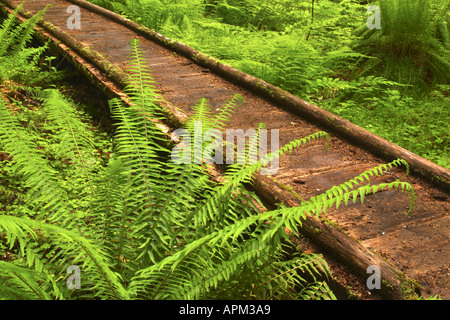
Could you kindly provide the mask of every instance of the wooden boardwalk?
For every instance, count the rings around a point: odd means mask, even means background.
[[[44,20],[55,27],[57,32],[52,33],[47,24],[41,32],[53,38],[56,47],[72,54],[72,62],[90,75],[91,80],[111,95],[121,95],[120,72],[113,75],[107,73],[102,67],[101,60],[125,72],[130,52],[129,44],[131,39],[136,38],[140,40],[142,50],[163,97],[172,105],[180,109],[187,115],[191,113],[193,105],[201,98],[207,98],[214,110],[218,109],[236,93],[243,95],[244,103],[230,120],[228,127],[232,129],[243,129],[256,128],[259,123],[265,123],[268,129],[279,129],[280,145],[320,130],[330,132],[331,140],[330,149],[324,153],[324,142],[311,143],[280,159],[280,168],[273,181],[264,176],[256,183],[271,192],[265,198],[275,198],[287,205],[296,205],[299,201],[285,191],[287,185],[304,199],[320,194],[334,185],[342,183],[367,170],[388,161],[351,142],[349,138],[332,128],[278,103],[276,99],[269,99],[244,86],[215,73],[215,70],[199,64],[153,41],[148,37],[100,13],[105,10],[90,11],[92,6],[80,0],[64,1],[60,0],[36,1],[27,0],[24,5],[25,10],[35,13],[51,3]],[[450,234],[448,179],[438,187],[418,174],[402,179],[413,185],[417,196],[415,208],[409,216],[405,215],[409,205],[409,195],[395,190],[384,191],[367,197],[363,204],[358,203],[327,212],[327,221],[311,221],[309,226],[316,226],[323,231],[319,236],[305,227],[304,231],[320,246],[348,265],[362,279],[368,276],[364,270],[371,264],[380,265],[382,278],[389,282],[382,295],[388,298],[402,298],[403,277],[414,279],[419,285],[415,291],[426,297],[437,294],[446,299],[450,298],[449,278]],[[66,12],[69,5],[81,6],[81,29],[67,29],[67,20],[71,14]],[[373,182],[391,182],[404,173],[397,169]],[[0,0],[0,3],[14,7],[20,4],[23,0]],[[441,172],[444,180],[449,176],[449,171],[430,164],[434,170]],[[76,49],[67,39],[80,46]],[[342,121],[336,116],[335,121]]]

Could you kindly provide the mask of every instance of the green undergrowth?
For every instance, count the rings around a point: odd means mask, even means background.
[[[33,82],[13,80],[17,73],[27,75],[37,72],[39,58],[42,52],[26,45],[37,19],[20,26],[12,15],[2,25],[0,36],[14,35],[0,58],[10,58],[18,53],[17,69],[0,80],[0,299],[83,299],[128,300],[141,299],[337,299],[328,284],[332,276],[329,266],[321,254],[292,252],[292,232],[296,232],[308,216],[320,217],[333,207],[338,208],[364,199],[367,195],[387,189],[393,189],[409,193],[411,201],[408,214],[414,205],[415,195],[411,185],[400,180],[376,185],[370,183],[372,177],[383,175],[396,167],[404,166],[408,172],[408,163],[401,159],[373,168],[294,207],[279,206],[269,211],[256,194],[244,186],[253,183],[253,176],[277,157],[314,140],[330,140],[327,132],[316,132],[306,137],[299,137],[275,152],[254,163],[236,163],[228,165],[221,181],[212,180],[209,165],[201,162],[175,163],[167,146],[167,139],[155,120],[164,120],[160,97],[137,40],[131,42],[130,73],[125,90],[129,97],[128,104],[118,99],[110,100],[109,105],[114,123],[114,133],[110,136],[96,129],[85,110],[55,88],[38,86]],[[233,99],[223,107],[222,112],[213,117],[207,99],[202,99],[195,107],[195,114],[186,122],[185,129],[192,134],[193,122],[202,121],[205,128],[224,130],[228,117],[237,105]],[[34,67],[23,74],[20,64]],[[27,25],[25,35],[19,32]]]
[[[448,1],[400,0],[369,1],[381,7],[381,29],[367,29],[366,22],[371,14],[367,12],[368,2],[352,0],[332,1],[254,0],[117,0],[111,1],[91,0],[91,2],[107,7],[167,36],[185,43],[243,71],[263,79],[323,108],[343,117],[360,126],[440,165],[450,168],[449,115],[449,74]]]

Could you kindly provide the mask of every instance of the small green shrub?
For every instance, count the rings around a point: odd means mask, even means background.
[[[360,39],[356,41],[355,49],[370,57],[362,59],[362,63],[358,64],[357,76],[363,76],[367,74],[381,76],[402,84],[410,84],[405,89],[410,90],[412,89],[420,93],[427,92],[427,88],[432,88],[434,84],[449,84],[450,65],[448,57],[450,57],[447,25],[448,21],[448,1],[404,0],[379,0],[381,19],[381,30],[369,29],[365,26],[361,26],[355,33]]]

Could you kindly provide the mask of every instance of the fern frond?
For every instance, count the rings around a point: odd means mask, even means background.
[[[44,279],[32,270],[14,264],[10,262],[0,261],[0,296],[4,299],[16,300],[20,299],[31,300],[50,300],[53,298],[44,290],[39,285]]]
[[[127,69],[129,73],[124,91],[130,96],[130,105],[138,112],[145,138],[148,140],[158,137],[157,131],[151,129],[155,126],[150,126],[151,119],[164,119],[163,111],[158,103],[163,100],[155,88],[155,82],[151,74],[151,71],[144,60],[143,53],[139,46],[139,39],[132,39],[130,43],[131,50],[130,61]]]
[[[322,295],[324,299],[335,299],[334,295],[325,282],[322,283],[325,289],[324,293],[321,287],[314,286],[318,281],[317,277],[323,277],[331,274],[327,264],[321,255],[313,254],[302,254],[286,261],[278,260],[273,262],[267,268],[266,273],[262,275],[267,279],[261,278],[261,282],[254,289],[255,292],[261,291],[256,296],[262,296],[268,299],[281,298],[285,296],[289,297],[296,294],[292,292],[294,287],[300,288],[297,298],[305,300],[310,299],[317,295]],[[308,291],[308,295],[304,294]]]
[[[30,267],[34,267],[37,273],[42,274],[43,266],[30,263],[36,260],[32,257],[31,259],[25,255],[33,253],[29,249],[26,238],[30,237],[36,240],[43,237],[58,249],[64,252],[63,257],[72,257],[72,264],[81,264],[82,276],[85,283],[89,284],[86,289],[89,290],[94,290],[93,294],[103,298],[108,297],[119,299],[126,298],[128,294],[120,282],[118,276],[110,270],[108,260],[102,252],[101,248],[78,234],[59,227],[55,225],[49,224],[23,217],[22,218],[4,215],[0,215],[0,230],[6,233],[6,240],[9,245],[13,245],[17,241],[19,245],[19,250],[22,256],[26,258]],[[58,265],[58,259],[55,259],[52,266],[61,268],[65,265]],[[49,271],[47,276],[51,277],[52,275]],[[65,258],[61,262],[66,263]]]
[[[74,222],[81,232],[79,221],[72,214],[67,200],[67,196],[58,185],[55,178],[55,171],[51,168],[38,148],[18,122],[10,110],[8,110],[7,103],[0,96],[0,120],[3,124],[0,128],[0,145],[3,150],[12,156],[15,163],[14,169],[22,176],[29,191],[27,195],[30,201],[40,212],[38,216],[45,220],[58,221],[62,224],[70,225]]]
[[[397,159],[387,164],[383,164],[367,170],[355,177],[343,183],[343,184],[334,186],[317,196],[311,198],[310,201],[318,203],[321,202],[323,203],[336,201],[336,206],[338,209],[343,199],[346,206],[350,196],[356,197],[359,193],[362,203],[364,200],[364,196],[371,192],[375,193],[380,189],[382,190],[384,187],[393,188],[396,182],[403,190],[411,193],[410,199],[411,197],[410,209],[408,210],[408,214],[410,213],[414,204],[414,191],[410,185],[404,182],[398,180],[391,185],[385,185],[381,184],[377,186],[371,186],[369,185],[358,188],[359,192],[352,191],[356,186],[365,181],[370,182],[370,177],[379,176],[384,174],[394,167],[402,165],[406,167],[406,174],[409,174],[409,165],[404,159]]]
[[[9,15],[7,19],[3,22],[0,34],[0,57],[4,57],[7,56],[14,61],[19,53],[23,52],[26,44],[31,40],[34,32],[34,28],[42,18],[44,16],[48,6],[34,15],[23,23],[17,24],[17,14],[22,11],[24,5],[20,4],[14,11],[14,13]]]
[[[326,138],[327,142],[326,149],[328,149],[329,139],[329,134],[323,131],[319,131],[312,134],[306,137],[301,139],[297,139],[290,142],[274,152],[268,153],[260,158],[256,163],[249,165],[242,166],[241,164],[231,164],[224,175],[237,186],[243,183],[250,183],[254,174],[262,170],[264,166],[278,158],[283,155],[287,152],[291,153],[294,149],[299,147],[304,144],[311,142],[318,139]]]
[[[410,193],[410,201],[409,208],[405,215],[408,215],[412,210],[415,203],[415,193],[413,187],[407,182],[396,181],[389,183],[383,183],[376,185],[371,185],[369,184],[350,191],[346,192],[341,195],[337,195],[330,198],[326,196],[323,197],[319,196],[302,203],[299,207],[283,208],[278,211],[274,212],[274,217],[280,216],[281,221],[292,231],[298,232],[298,226],[301,226],[303,220],[308,216],[316,216],[317,218],[322,214],[326,214],[327,209],[336,206],[337,209],[343,203],[347,206],[350,200],[352,200],[354,204],[359,198],[362,203],[365,196],[371,194],[387,189],[399,190]]]
[[[212,299],[211,294],[217,294],[220,296],[216,291],[222,292],[221,283],[232,281],[237,275],[241,274],[242,266],[246,264],[253,264],[255,259],[271,254],[272,248],[268,245],[254,240],[250,240],[240,247],[236,246],[232,255],[226,254],[213,263],[212,261],[202,268],[196,271],[190,282],[179,291],[179,299],[197,299],[201,298]],[[238,291],[249,288],[237,288],[235,289],[227,288],[227,290]],[[215,251],[219,251],[221,248],[211,248]],[[219,252],[215,252],[215,257],[220,256]]]
[[[213,120],[210,125],[209,128],[221,130],[222,131],[223,130],[225,125],[229,120],[232,114],[243,102],[243,98],[240,94],[235,94],[227,103],[219,108],[219,112],[215,115]]]
[[[89,158],[89,153],[93,148],[93,136],[91,132],[83,122],[78,118],[78,114],[72,105],[67,100],[63,98],[61,94],[55,90],[46,90],[46,97],[43,105],[45,110],[48,114],[48,120],[53,121],[56,126],[57,138],[61,141],[59,150],[57,150],[57,156],[64,158],[72,162],[76,167],[81,168],[89,185],[92,194],[95,198],[95,193],[88,168],[92,165],[88,164]]]

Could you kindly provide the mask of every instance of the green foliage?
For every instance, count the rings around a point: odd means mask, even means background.
[[[125,90],[130,98],[128,104],[113,99],[109,104],[116,125],[111,156],[105,165],[93,165],[98,159],[92,158],[97,140],[72,103],[54,90],[46,90],[42,96],[42,113],[38,116],[50,123],[49,128],[41,124],[29,125],[20,121],[19,110],[4,98],[0,99],[0,152],[12,165],[4,171],[24,185],[22,210],[7,208],[0,216],[0,256],[9,257],[0,260],[0,297],[6,299],[292,299],[335,299],[326,281],[330,271],[322,256],[315,254],[290,255],[288,249],[293,245],[285,227],[295,232],[307,215],[319,216],[332,206],[346,205],[350,199],[363,201],[365,195],[387,188],[395,188],[413,193],[410,184],[399,181],[378,185],[370,185],[370,176],[384,174],[389,168],[407,163],[401,159],[367,171],[351,180],[293,208],[280,207],[275,210],[267,210],[257,195],[244,187],[266,162],[311,141],[329,137],[325,132],[317,132],[307,137],[293,141],[261,161],[252,165],[237,163],[228,167],[223,182],[212,181],[206,164],[176,164],[170,160],[171,150],[166,147],[165,138],[157,124],[164,114],[152,77],[144,62],[137,41],[133,41],[128,85]],[[205,128],[223,128],[230,113],[237,105],[240,97],[233,97],[213,120],[209,117],[208,102],[202,99],[195,107],[195,114],[185,125],[192,132],[192,121],[202,121]],[[66,271],[69,265],[80,266],[82,287],[76,290],[68,289],[66,281]],[[42,134],[60,145],[57,149],[55,143],[43,142]],[[72,190],[68,188],[67,181],[77,184]]]
[[[266,1],[224,0],[219,1],[215,0],[204,1],[207,5],[207,13],[217,19],[224,23],[239,26],[251,26],[255,27],[259,30],[265,30],[284,31],[293,27],[309,19],[309,14],[305,13],[310,2],[306,1],[278,0],[274,1]]]
[[[448,139],[450,111],[448,107],[450,101],[448,95],[448,86],[440,85],[427,96],[422,98],[415,98],[407,96],[392,88],[397,86],[384,78],[370,77],[361,78],[347,82],[337,82],[344,87],[340,90],[322,92],[324,97],[319,101],[321,105],[333,112],[357,124],[362,124],[370,131],[391,141],[444,167],[450,168],[450,140]],[[371,118],[367,119],[369,109]],[[324,101],[327,96],[330,100]]]
[[[3,21],[0,27],[0,81],[4,82],[8,81],[10,88],[14,88],[16,83],[20,83],[29,87],[44,82],[49,75],[49,72],[43,72],[39,65],[42,64],[41,57],[44,52],[47,48],[46,46],[36,47],[29,47],[27,46],[32,38],[36,24],[40,21],[45,13],[46,9],[39,12],[23,23],[20,23],[16,16],[22,9],[22,5],[19,5],[16,10],[5,19]]]
[[[410,0],[379,0],[381,19],[381,30],[372,29],[362,26],[354,33],[361,38],[356,42],[356,50],[371,57],[363,59],[363,63],[357,66],[363,69],[356,72],[358,76],[370,74],[382,76],[400,83],[414,85],[413,90],[426,91],[426,87],[431,87],[436,83],[449,84],[450,64],[448,57],[450,57],[447,25],[448,21],[448,1]]]
[[[175,1],[167,0],[127,0],[109,1],[97,0],[92,2],[100,5],[124,15],[133,20],[141,24],[157,30],[164,28],[168,29],[172,32],[182,36],[191,18],[201,18],[203,13],[203,8],[198,6],[192,6],[190,0],[179,0]]]
[[[284,229],[267,224],[268,216],[258,214],[256,204],[262,205],[254,194],[243,189],[243,175],[249,179],[256,168],[243,167],[227,175],[228,181],[223,184],[210,182],[205,167],[195,164],[180,166],[168,161],[170,151],[160,145],[161,133],[153,120],[162,112],[148,70],[144,67],[139,49],[134,43],[130,82],[126,90],[130,97],[130,105],[126,106],[117,100],[111,101],[111,112],[117,121],[114,154],[106,167],[93,178],[86,166],[91,139],[74,111],[60,112],[73,107],[54,91],[48,91],[43,104],[48,113],[49,121],[60,120],[57,138],[64,143],[64,149],[55,151],[55,157],[61,156],[61,151],[79,168],[74,177],[81,175],[93,190],[77,196],[89,198],[89,207],[84,214],[74,214],[79,210],[61,185],[56,172],[23,127],[17,121],[6,101],[2,100],[1,116],[4,124],[1,128],[1,150],[11,156],[14,163],[14,172],[29,188],[25,196],[37,214],[31,218],[26,215],[4,213],[0,222],[6,251],[15,253],[13,261],[1,261],[6,265],[4,270],[15,271],[1,278],[2,287],[12,288],[3,292],[5,298],[15,296],[27,299],[99,298],[140,299],[163,298],[217,298],[226,295],[241,298],[246,294],[249,299],[253,287],[261,281],[266,283],[255,291],[257,298],[294,297],[299,294],[293,288],[306,280],[296,274],[298,269],[313,276],[328,272],[326,265],[320,256],[295,257],[291,262],[283,262]],[[65,286],[63,274],[68,265],[81,265],[84,287],[72,294]],[[309,289],[302,296],[334,297],[325,283],[304,285]],[[212,124],[220,128],[236,101],[232,100]],[[204,106],[198,108],[197,119],[207,120]],[[234,286],[237,280],[243,286]]]

